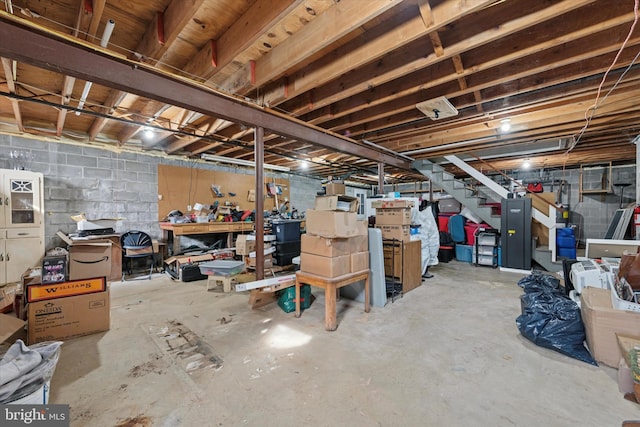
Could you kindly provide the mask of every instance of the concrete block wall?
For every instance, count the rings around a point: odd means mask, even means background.
[[[615,213],[620,207],[620,188],[613,186],[613,193],[603,194],[584,194],[580,202],[580,169],[569,169],[564,171],[556,170],[545,172],[541,175],[539,171],[527,172],[516,172],[509,176],[527,182],[539,180],[543,183],[545,192],[555,192],[557,202],[568,205],[570,214],[569,221],[576,228],[576,237],[583,245],[587,238],[604,238]],[[622,202],[622,207],[632,207],[636,202],[636,166],[613,166],[612,171],[612,183],[630,183],[624,190]],[[608,166],[595,166],[582,169],[583,189],[602,189],[603,175],[608,175]],[[566,184],[562,187],[562,192],[558,193],[560,180],[564,180]]]
[[[120,152],[97,146],[75,145],[16,136],[0,135],[0,168],[13,169],[9,151],[16,150],[25,152],[31,157],[30,170],[44,174],[45,245],[47,249],[63,245],[56,232],[72,233],[77,229],[70,215],[84,213],[89,219],[110,218],[124,218],[117,223],[116,232],[138,229],[147,232],[154,238],[160,238],[162,234],[158,224],[158,184],[157,168],[159,164],[253,174],[249,169],[221,166],[188,160],[168,158],[154,153]],[[321,187],[320,181],[309,177],[289,175],[265,171],[265,180],[273,176],[289,178],[291,204],[301,212],[313,206],[315,194]]]

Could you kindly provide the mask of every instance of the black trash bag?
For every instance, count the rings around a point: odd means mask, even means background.
[[[560,287],[560,282],[558,278],[540,271],[535,270],[531,275],[522,278],[517,283],[526,293],[535,292],[549,292],[555,294],[562,295],[564,294]]]
[[[557,296],[549,292],[533,292],[522,296],[522,314],[516,318],[517,327],[522,335],[537,345],[554,350],[566,355],[590,364],[597,366],[596,362],[592,357],[584,344],[586,336],[578,305],[573,301],[561,295]]]

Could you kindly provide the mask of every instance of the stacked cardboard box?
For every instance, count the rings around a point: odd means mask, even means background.
[[[376,227],[381,229],[383,239],[394,239],[404,241],[410,241],[410,227],[412,216],[412,209],[414,202],[407,200],[381,200],[372,202],[372,207],[376,208]]]
[[[42,283],[41,269],[29,269],[23,276],[23,301],[27,306],[20,309],[27,313],[28,337],[29,345],[44,341],[59,340],[65,340],[108,330],[110,326],[109,297],[109,290],[106,276],[95,277],[88,274],[84,278],[55,283]]]
[[[256,244],[255,235],[238,235],[236,241],[235,246],[237,255],[242,255],[247,267],[252,268],[256,268]],[[273,268],[273,255],[274,249],[270,241],[264,241],[264,268]]]
[[[301,258],[300,269],[305,272],[331,278],[368,269],[369,265],[368,238],[367,223],[357,219],[358,202],[356,198],[340,195],[333,196],[320,196],[316,198],[315,209],[306,211],[306,234],[301,235]]]

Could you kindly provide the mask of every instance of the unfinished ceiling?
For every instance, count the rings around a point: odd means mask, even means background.
[[[264,127],[265,163],[289,167],[293,172],[322,177],[339,175],[375,184],[379,162],[391,181],[421,180],[419,173],[411,169],[411,160],[437,159],[456,153],[486,172],[518,170],[526,157],[534,168],[558,168],[598,162],[635,163],[635,139],[640,132],[640,71],[636,63],[640,38],[635,30],[638,2],[597,0],[152,0],[134,2],[118,0],[5,0],[0,20],[2,66],[0,70],[0,131],[199,158],[205,153],[253,161],[254,126]]]

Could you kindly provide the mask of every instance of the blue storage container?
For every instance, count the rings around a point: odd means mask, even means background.
[[[567,237],[557,236],[556,241],[557,247],[560,248],[575,248],[576,246],[576,242],[575,237],[571,236],[572,237]]]
[[[455,247],[456,260],[463,262],[467,262],[471,263],[473,254],[473,245],[466,245],[456,244]]]
[[[560,257],[570,259],[576,259],[576,249],[577,248],[574,247],[570,248],[557,248],[557,256]]]
[[[557,228],[556,231],[556,236],[559,237],[573,237],[575,236],[574,229],[569,227],[565,227],[567,228]]]
[[[575,249],[576,245],[575,233],[573,228],[557,228],[556,231],[556,244],[558,249],[563,248],[571,249],[571,248]]]

